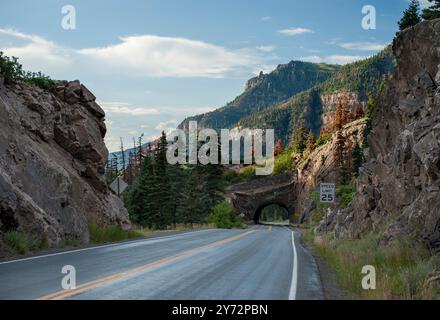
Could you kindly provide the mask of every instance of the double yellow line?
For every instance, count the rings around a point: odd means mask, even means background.
[[[64,290],[39,297],[35,300],[61,300],[80,294],[104,284],[121,279],[128,276],[145,271],[154,267],[168,263],[184,257],[192,255],[200,251],[237,240],[246,236],[256,231],[257,230],[252,230],[221,240],[216,241],[202,246],[178,253],[172,256],[164,258],[130,269],[107,276],[93,281],[87,282],[78,286],[74,289]]]

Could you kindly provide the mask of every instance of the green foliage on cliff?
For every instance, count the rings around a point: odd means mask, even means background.
[[[427,0],[431,3],[430,7],[423,9],[422,14],[422,18],[426,20],[430,20],[440,18],[440,0]]]
[[[421,22],[420,12],[420,4],[418,0],[411,0],[408,8],[404,11],[403,16],[399,22],[398,21],[399,30],[402,31],[407,28],[414,26],[420,22]]]
[[[22,65],[18,62],[18,58],[14,57],[10,58],[0,51],[0,72],[3,76],[6,83],[16,82],[20,82],[20,81],[35,85],[45,90],[52,91],[55,87],[55,81],[40,72],[37,73],[33,72],[26,72],[22,69]]]

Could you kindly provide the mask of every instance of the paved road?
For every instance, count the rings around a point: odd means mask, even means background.
[[[322,290],[316,265],[312,257],[300,244],[298,233],[281,226],[257,226],[244,230],[229,230],[211,229],[155,238],[83,249],[0,263],[0,299],[323,299]],[[63,290],[61,285],[64,275],[61,271],[64,265],[73,265],[76,271],[76,289]]]

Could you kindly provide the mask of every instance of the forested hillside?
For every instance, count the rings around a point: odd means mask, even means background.
[[[349,100],[354,112],[357,107],[361,106],[365,110],[368,94],[375,96],[378,92],[385,75],[389,74],[394,68],[394,58],[390,48],[388,48],[378,54],[368,59],[343,66],[326,81],[298,94],[293,97],[259,113],[255,113],[237,122],[235,126],[251,128],[274,128],[276,136],[286,144],[290,143],[294,132],[299,128],[305,127],[306,131],[312,131],[317,138],[323,125],[327,122],[331,122],[337,101],[343,98]]]
[[[185,128],[188,122],[192,120],[198,121],[199,126],[214,129],[229,128],[236,124],[239,120],[250,115],[267,109],[297,94],[329,79],[340,67],[332,65],[311,63],[298,61],[292,61],[287,64],[280,65],[272,72],[268,74],[259,73],[260,75],[249,80],[246,85],[244,92],[225,106],[214,111],[185,119],[179,127]]]

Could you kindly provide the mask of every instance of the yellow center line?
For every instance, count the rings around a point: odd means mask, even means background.
[[[82,284],[73,289],[59,291],[54,293],[42,296],[35,300],[60,300],[83,293],[104,284],[147,270],[156,266],[162,265],[176,260],[180,258],[189,256],[200,251],[237,240],[250,234],[257,230],[252,230],[221,240],[216,241],[202,246],[181,252],[169,257],[164,258],[130,269],[124,271]]]

